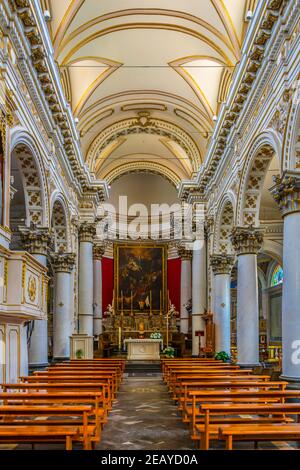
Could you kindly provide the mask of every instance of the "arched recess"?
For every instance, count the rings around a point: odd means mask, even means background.
[[[31,136],[25,130],[15,129],[11,135],[11,171],[16,173],[11,176],[16,176],[22,184],[22,188],[24,194],[24,211],[25,219],[22,225],[30,226],[31,223],[42,227],[49,226],[49,210],[47,184],[41,155],[36,144]],[[11,204],[11,213],[13,210],[13,198]],[[14,188],[18,191],[21,188]],[[14,183],[12,180],[12,186],[14,187]]]
[[[67,206],[64,199],[62,195],[58,195],[52,199],[51,224],[54,234],[54,251],[62,253],[71,251],[70,242],[70,236],[68,222],[69,219],[68,214]]]
[[[232,200],[229,196],[230,195],[226,195],[221,201],[219,207],[216,225],[214,244],[214,249],[215,253],[232,254],[233,251],[230,239],[230,235],[232,231],[234,224],[234,204]]]
[[[236,215],[237,225],[244,226],[254,226],[258,227],[260,225],[259,216],[260,206],[263,186],[271,161],[275,156],[280,160],[281,152],[281,144],[275,132],[269,131],[259,135],[252,144],[244,165],[239,189],[237,210]]]

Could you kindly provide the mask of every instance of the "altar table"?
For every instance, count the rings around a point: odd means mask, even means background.
[[[160,360],[160,351],[163,347],[163,343],[162,339],[154,339],[146,338],[144,339],[128,339],[124,340],[124,345],[127,345],[127,360]]]

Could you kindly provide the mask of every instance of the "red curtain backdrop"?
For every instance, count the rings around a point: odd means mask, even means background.
[[[107,305],[112,303],[113,296],[114,282],[114,259],[102,257],[102,307],[103,313],[107,309]]]
[[[169,259],[167,262],[167,284],[169,292],[170,301],[175,305],[177,311],[180,312],[180,295],[181,273],[181,261],[180,257],[175,259]]]

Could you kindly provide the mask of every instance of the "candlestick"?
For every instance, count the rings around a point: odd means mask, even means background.
[[[150,289],[150,315],[152,315],[152,292]]]
[[[162,294],[160,289],[160,314],[161,316],[162,314],[162,295],[161,294]]]
[[[123,299],[123,291],[121,291],[121,315],[123,315],[124,306]]]
[[[133,294],[131,290],[131,316],[133,313]]]
[[[121,327],[119,327],[118,330],[118,347],[120,351],[121,349]]]

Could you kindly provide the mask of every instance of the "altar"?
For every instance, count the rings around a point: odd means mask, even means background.
[[[127,360],[160,360],[160,349],[163,349],[163,343],[162,339],[152,339],[148,338],[144,339],[137,339],[139,338],[134,339],[130,338],[124,340],[124,345],[127,345]]]

